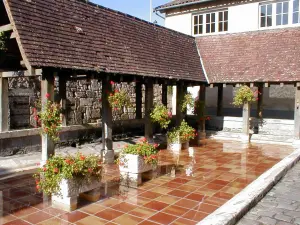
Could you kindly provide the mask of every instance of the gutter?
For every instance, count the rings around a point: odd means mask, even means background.
[[[213,0],[198,0],[200,1],[191,2],[183,4],[170,6],[165,7],[161,8],[157,7],[153,10],[155,11],[161,11],[169,9],[178,8],[180,7],[192,5],[200,3],[208,2],[215,1]]]

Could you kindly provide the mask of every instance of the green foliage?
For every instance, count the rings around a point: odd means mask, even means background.
[[[73,178],[86,180],[89,182],[93,177],[101,179],[102,165],[100,158],[97,156],[89,155],[91,156],[83,156],[80,152],[75,156],[68,156],[64,157],[60,156],[55,156],[51,157],[43,167],[38,170],[38,173],[34,174],[34,178],[36,179],[36,187],[39,191],[43,192],[48,195],[53,194],[61,194],[59,185],[62,179],[73,179]]]
[[[125,146],[120,155],[119,161],[118,159],[119,164],[123,164],[125,163],[123,159],[122,160],[122,155],[126,154],[130,154],[142,156],[145,162],[145,163],[149,164],[156,165],[158,161],[158,151],[157,149],[159,145],[157,144],[151,144],[145,139],[147,138],[143,138],[140,143]]]
[[[189,126],[187,122],[184,120],[183,120],[179,128],[180,135],[180,139],[182,143],[188,142],[190,140],[195,138],[197,134],[195,129],[193,127]]]
[[[0,51],[7,51],[7,43],[9,39],[9,33],[7,32],[0,32]]]
[[[172,143],[180,143],[180,129],[177,127],[178,128],[174,127],[176,128],[172,128],[167,134],[168,141]]]
[[[204,101],[200,101],[199,98],[196,102],[195,100],[194,110],[194,114],[197,115],[198,118],[204,118],[205,116],[205,103]]]
[[[173,95],[173,86],[169,86],[168,85],[167,90],[168,95]]]
[[[46,95],[47,101],[46,99],[45,105],[41,110],[35,117],[36,122],[42,126],[41,134],[44,135],[48,135],[48,137],[54,141],[59,141],[59,131],[61,128],[61,119],[60,115],[61,113],[61,109],[60,105],[49,100],[48,101],[49,96],[48,92]],[[42,106],[38,106],[39,109]]]
[[[184,97],[182,102],[181,103],[181,111],[184,112],[186,111],[188,107],[189,107],[193,108],[194,106],[194,99],[191,93],[187,93]]]
[[[234,98],[233,105],[238,106],[244,105],[246,103],[252,103],[256,101],[256,97],[254,92],[251,89],[251,88],[245,85],[243,85],[243,86],[239,88]]]
[[[114,90],[114,92],[109,94],[108,100],[111,107],[114,111],[120,111],[125,108],[131,108],[132,106],[131,102],[130,97],[124,90]]]
[[[170,111],[169,113],[167,107],[162,104],[156,104],[153,110],[150,115],[152,122],[157,123],[163,128],[167,128],[170,122],[171,122],[172,114]]]

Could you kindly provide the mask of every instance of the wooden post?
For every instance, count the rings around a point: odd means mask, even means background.
[[[257,98],[258,96],[257,104],[256,119],[257,121],[255,125],[255,133],[259,133],[259,128],[260,122],[263,118],[263,100],[264,92],[263,94],[264,89],[263,84],[258,84],[258,91]]]
[[[176,97],[176,125],[179,127],[184,118],[184,115],[187,113],[181,111],[181,104],[184,98],[184,96],[186,92],[186,86],[181,82],[177,84],[176,92],[177,90]]]
[[[198,130],[198,145],[200,141],[201,140],[206,138],[206,136],[205,119],[201,120],[203,121],[199,121]],[[203,83],[201,86],[200,84],[200,87],[198,95],[199,95],[198,98],[202,103],[203,101],[205,105],[206,101],[206,87]],[[198,117],[197,120],[199,119]]]
[[[217,116],[223,116],[223,85],[219,85],[218,88],[218,92],[217,107]]]
[[[49,70],[43,70],[43,73],[41,79],[41,98],[42,110],[43,110],[47,103],[47,101],[53,101],[54,99],[54,78],[56,74],[53,71]],[[42,160],[41,165],[44,165],[49,158],[50,156],[55,154],[55,144],[53,140],[48,137],[48,135],[42,135]]]
[[[59,75],[59,91],[60,103],[62,111],[61,115],[62,125],[63,126],[67,126],[67,108],[66,104],[67,100],[66,91],[66,84],[67,80],[65,76],[61,75],[60,77]]]
[[[142,119],[142,84],[140,82],[136,82],[135,92],[136,96],[136,119]]]
[[[1,77],[0,80],[0,99],[1,103],[0,112],[0,132],[3,132],[8,131],[9,127],[9,108],[8,89],[8,78],[5,78]]]
[[[300,86],[298,87],[297,85],[295,92],[295,102],[294,119],[294,137],[296,140],[300,140]]]
[[[107,77],[102,80],[102,135],[103,155],[103,159],[105,163],[110,164],[114,163],[114,152],[113,148],[112,131],[112,109],[109,103],[108,98],[110,94],[112,91],[112,85],[109,79],[109,77]]]
[[[166,106],[167,108],[168,104],[168,99],[167,101],[168,93],[168,85],[167,84],[163,84],[162,87],[162,104]]]
[[[146,83],[145,86],[145,119],[144,117],[145,125],[145,138],[149,141],[151,142],[153,139],[153,127],[150,116],[152,108],[153,108],[153,84],[152,80],[149,79]]]

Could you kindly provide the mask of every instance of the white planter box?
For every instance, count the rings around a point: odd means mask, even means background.
[[[180,143],[168,143],[168,149],[172,151],[177,152],[181,151],[182,147],[182,144]]]
[[[120,158],[120,164],[119,166],[120,172],[125,172],[134,173],[136,174],[141,173],[155,169],[153,168],[155,167],[151,164],[146,164],[141,156],[137,155],[129,154],[123,154]]]
[[[89,183],[87,179],[75,179],[69,180],[63,179],[60,184],[61,191],[61,195],[57,195],[53,194],[52,197],[52,205],[53,207],[69,211],[75,210],[77,207],[77,202],[79,195],[84,198],[90,201],[98,201],[100,197],[100,194],[101,180],[96,178],[92,179]]]

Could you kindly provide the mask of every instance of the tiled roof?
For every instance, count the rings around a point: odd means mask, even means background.
[[[299,43],[300,37],[300,28],[291,28],[287,29],[279,29],[231,34],[206,36],[195,38],[203,61],[204,70],[205,69],[210,83],[255,82],[279,82],[300,81],[300,47]]]
[[[113,73],[174,78],[189,80],[205,81],[196,45],[194,38],[147,22],[119,12],[79,0],[4,0],[5,4],[13,23],[17,30],[17,36],[31,66],[36,67],[45,67],[66,68],[108,72]]]
[[[155,8],[156,10],[160,10],[171,7],[178,7],[183,6],[189,4],[205,2],[208,0],[174,0],[170,2],[162,5]]]

